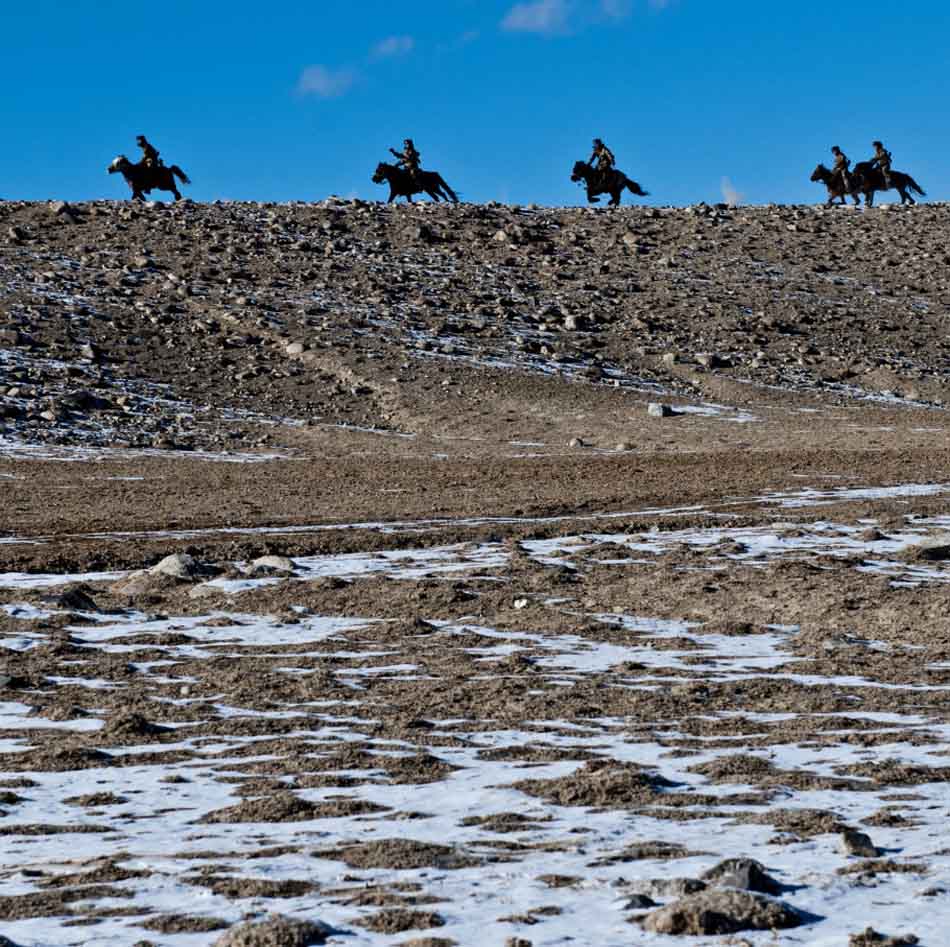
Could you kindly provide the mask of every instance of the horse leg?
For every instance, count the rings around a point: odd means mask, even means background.
[[[608,205],[615,207],[620,205],[622,191],[617,190],[612,192],[611,193],[611,199]]]
[[[589,186],[587,189],[587,197],[589,203],[599,203],[600,197],[596,196],[592,189]]]
[[[391,189],[389,197],[387,203],[392,204],[396,198],[396,194],[395,190]]]

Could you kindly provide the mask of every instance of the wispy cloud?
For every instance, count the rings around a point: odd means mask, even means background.
[[[370,53],[370,59],[375,60],[405,56],[412,52],[415,46],[413,37],[406,35],[394,35],[383,39],[373,47]]]
[[[620,22],[629,18],[637,8],[648,6],[659,11],[672,5],[677,0],[523,0],[511,7],[501,21],[501,29],[508,32],[520,32],[551,36],[577,33],[594,26]]]
[[[571,7],[567,0],[534,0],[534,2],[519,3],[510,9],[501,22],[501,29],[511,32],[526,32],[547,35],[566,32],[569,26]]]
[[[341,97],[349,91],[357,80],[358,75],[354,70],[346,68],[338,69],[332,69],[322,65],[312,65],[307,67],[302,71],[297,84],[297,91],[299,95],[328,99]]]

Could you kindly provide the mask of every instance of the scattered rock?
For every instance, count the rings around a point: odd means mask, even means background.
[[[720,887],[730,887],[748,891],[778,896],[784,890],[783,885],[767,874],[762,864],[755,860],[747,858],[734,858],[725,860],[703,873],[702,879]]]
[[[250,921],[231,928],[214,942],[213,947],[311,947],[325,944],[328,937],[334,933],[334,929],[320,921],[313,922],[298,920],[278,915],[263,921]]]
[[[797,927],[804,923],[802,916],[790,906],[758,894],[727,888],[715,888],[687,896],[648,915],[643,922],[645,929],[654,933],[672,935],[724,935],[749,930],[781,930]]]
[[[649,403],[647,409],[648,415],[655,418],[665,418],[674,416],[678,413],[670,406],[662,403]]]
[[[292,574],[296,572],[296,567],[292,560],[287,557],[275,555],[268,555],[257,558],[250,563],[249,570],[253,573],[277,573]]]
[[[842,832],[839,841],[842,854],[864,858],[875,858],[880,854],[879,850],[872,842],[869,836],[865,833],[850,829]]]
[[[920,942],[916,935],[911,934],[889,937],[876,931],[872,927],[868,927],[862,933],[850,935],[848,947],[912,947]]]

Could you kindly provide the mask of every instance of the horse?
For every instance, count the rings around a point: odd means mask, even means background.
[[[858,206],[860,205],[859,189],[856,185],[854,172],[850,176],[852,188],[848,191],[844,186],[840,174],[828,168],[823,164],[819,164],[811,175],[810,181],[824,183],[828,192],[828,200],[825,206],[829,208],[833,206],[835,199],[840,198],[840,203],[846,206],[846,198],[849,194]]]
[[[866,206],[871,207],[874,203],[874,195],[876,191],[884,192],[889,189],[882,171],[871,166],[871,161],[857,163],[852,174],[856,189],[865,195]],[[901,204],[917,204],[909,192],[912,191],[921,196],[926,196],[925,192],[910,175],[902,172],[893,171],[889,172],[890,187],[897,189],[901,197]]]
[[[403,196],[412,204],[414,194],[426,193],[435,203],[443,200],[458,204],[459,200],[457,195],[448,185],[439,173],[419,170],[417,178],[410,174],[407,170],[391,164],[380,162],[371,180],[378,185],[386,181],[391,189],[387,203],[392,203],[398,197]]]
[[[175,178],[186,184],[192,183],[185,173],[176,165],[169,167],[164,165],[150,166],[143,163],[134,164],[123,154],[114,159],[107,169],[109,174],[121,173],[132,191],[132,200],[145,200],[144,195],[155,189],[172,192],[176,201],[180,200],[182,196],[176,187]]]
[[[594,169],[593,166],[583,161],[576,161],[571,177],[572,182],[584,181],[587,189],[587,195],[589,203],[598,203],[600,194],[611,194],[611,199],[608,206],[619,206],[623,189],[628,189],[635,195],[643,197],[649,196],[649,192],[644,191],[637,182],[630,179],[622,172],[616,169],[611,169],[604,174]]]

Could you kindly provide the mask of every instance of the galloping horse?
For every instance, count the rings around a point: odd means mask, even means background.
[[[637,196],[647,197],[649,192],[644,191],[637,182],[630,179],[621,171],[614,169],[609,170],[606,174],[602,174],[585,161],[577,161],[574,166],[571,178],[572,182],[584,181],[587,189],[587,195],[589,203],[597,203],[599,199],[598,195],[606,193],[612,195],[608,206],[619,206],[623,191],[627,189]]]
[[[864,194],[867,206],[874,206],[874,195],[876,191],[884,192],[889,190],[882,171],[871,167],[871,162],[861,162],[855,165],[852,175],[854,180],[855,188]],[[898,190],[902,204],[917,204],[909,192],[912,191],[921,196],[926,196],[925,192],[910,175],[902,172],[893,171],[889,172],[890,186]]]
[[[121,173],[132,191],[132,200],[145,200],[144,195],[155,189],[172,192],[176,201],[180,200],[182,196],[176,187],[175,178],[186,184],[192,183],[186,174],[176,165],[169,167],[162,165],[148,166],[143,163],[134,164],[123,154],[114,159],[107,169],[110,174]]]
[[[392,203],[397,197],[404,196],[412,204],[414,194],[425,193],[436,202],[443,200],[458,203],[459,199],[457,195],[437,172],[419,171],[416,178],[407,171],[394,165],[383,162],[378,165],[372,179],[377,185],[387,181],[391,190],[387,203]]]
[[[840,199],[840,204],[846,204],[846,197],[849,193],[854,200],[856,205],[860,205],[860,198],[857,194],[853,173],[851,177],[852,187],[850,191],[845,188],[841,176],[827,167],[823,164],[819,164],[811,175],[810,181],[824,183],[828,192],[828,200],[825,206],[829,208],[833,206],[835,199]]]
[[[856,205],[860,205],[860,194],[864,194],[867,207],[873,206],[875,191],[886,192],[888,188],[883,173],[878,169],[872,168],[870,162],[859,162],[850,173],[851,189],[847,192],[854,200]],[[828,200],[825,206],[830,208],[839,197],[842,204],[846,204],[846,192],[839,176],[820,163],[811,176],[811,181],[824,183],[828,191]],[[910,190],[921,196],[926,196],[924,191],[911,176],[902,172],[891,171],[890,175],[891,187],[896,188],[900,195],[902,204],[916,204]]]

